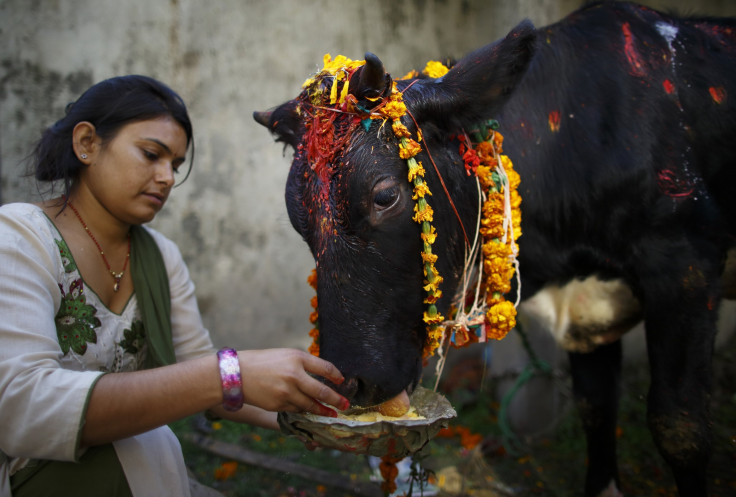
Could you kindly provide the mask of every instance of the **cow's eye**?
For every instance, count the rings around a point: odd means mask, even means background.
[[[385,210],[390,208],[397,203],[400,197],[400,188],[396,181],[391,179],[383,180],[376,184],[373,190],[373,200],[374,208],[378,211]]]

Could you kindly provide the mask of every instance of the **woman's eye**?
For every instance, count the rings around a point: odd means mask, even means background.
[[[374,192],[373,203],[378,210],[384,210],[394,205],[398,200],[400,196],[400,189],[397,184],[393,184],[387,187],[378,187]]]
[[[158,154],[155,153],[147,150],[143,150],[144,155],[148,160],[155,161],[158,159]]]

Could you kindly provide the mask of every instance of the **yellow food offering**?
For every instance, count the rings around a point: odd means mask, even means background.
[[[425,417],[419,414],[414,407],[410,407],[403,415],[398,416],[387,416],[377,411],[368,411],[351,414],[338,413],[338,417],[340,418],[353,420],[363,422],[394,421],[398,420],[421,419],[425,419]]]

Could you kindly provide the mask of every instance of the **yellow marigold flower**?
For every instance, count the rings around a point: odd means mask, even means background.
[[[426,298],[423,301],[423,303],[433,305],[438,301],[441,296],[441,292],[438,292],[438,294],[428,294]]]
[[[429,189],[426,184],[422,182],[416,185],[415,184],[414,191],[413,200],[416,200],[421,197],[425,197],[427,195],[432,195],[431,191]]]
[[[438,259],[437,255],[432,253],[423,252],[421,253],[423,262],[426,263],[434,264],[437,260]]]
[[[483,215],[485,217],[493,215],[504,215],[504,195],[499,192],[492,192],[488,194],[487,198],[482,207]]]
[[[509,246],[503,243],[495,241],[490,241],[482,244],[482,249],[484,257],[500,258],[506,261],[511,254],[511,250]]]
[[[445,65],[438,61],[429,61],[422,72],[426,75],[431,78],[438,78],[444,76],[449,70]]]
[[[411,134],[406,126],[398,120],[394,120],[392,124],[392,128],[395,135],[400,138],[404,137],[405,138],[410,138]]]
[[[349,71],[365,64],[365,60],[353,60],[341,55],[336,56],[336,57],[333,61],[329,53],[324,55],[323,60],[324,66],[321,72],[326,72],[334,76],[338,71],[343,70]]]
[[[490,292],[495,292],[503,294],[508,293],[511,289],[510,279],[513,275],[513,265],[511,271],[508,271],[508,268],[502,265],[493,264],[489,261],[484,261],[485,280],[487,289]]]
[[[507,301],[503,301],[488,309],[486,316],[487,323],[486,332],[488,338],[499,339],[505,337],[508,332],[516,326],[516,310],[513,304]]]
[[[425,311],[423,315],[423,320],[426,324],[430,325],[435,324],[440,324],[444,321],[444,317],[439,313],[433,314],[435,315],[430,315],[428,311]]]
[[[408,176],[409,181],[413,183],[417,177],[423,177],[425,173],[422,163],[419,161],[414,161],[414,168],[410,164]]]
[[[439,285],[443,282],[443,278],[433,269],[433,281],[425,280],[424,283],[423,289],[430,294],[437,296],[438,299],[442,294],[441,290],[439,289]]]
[[[412,219],[417,223],[422,222],[431,222],[433,219],[433,211],[430,205],[425,203],[423,208],[420,207],[418,202],[414,207],[415,214]]]
[[[422,239],[424,243],[426,243],[430,245],[434,244],[437,235],[436,234],[435,228],[433,226],[429,225],[429,230],[428,232],[422,231],[421,236]]]
[[[513,209],[518,210],[522,201],[521,196],[516,189],[512,189],[510,193],[510,204],[512,208]]]
[[[398,79],[400,80],[413,79],[418,77],[419,76],[419,72],[415,70],[411,70],[406,74],[402,77]]]
[[[410,138],[409,139],[403,140],[399,147],[399,154],[402,159],[408,159],[417,155],[421,151],[421,147],[418,142]]]
[[[406,106],[402,101],[398,100],[391,100],[382,108],[380,112],[385,116],[395,121],[399,119],[406,114]]]
[[[487,189],[494,184],[492,178],[491,174],[492,172],[491,168],[482,164],[477,167],[476,174],[482,187],[485,189]]]

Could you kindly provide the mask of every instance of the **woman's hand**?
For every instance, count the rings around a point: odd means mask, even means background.
[[[338,413],[322,404],[327,404],[342,410],[349,408],[349,401],[310,374],[321,377],[337,385],[343,382],[344,378],[334,365],[324,360],[302,351],[294,349],[238,350],[245,403],[270,411],[310,412],[318,415],[336,417]]]

